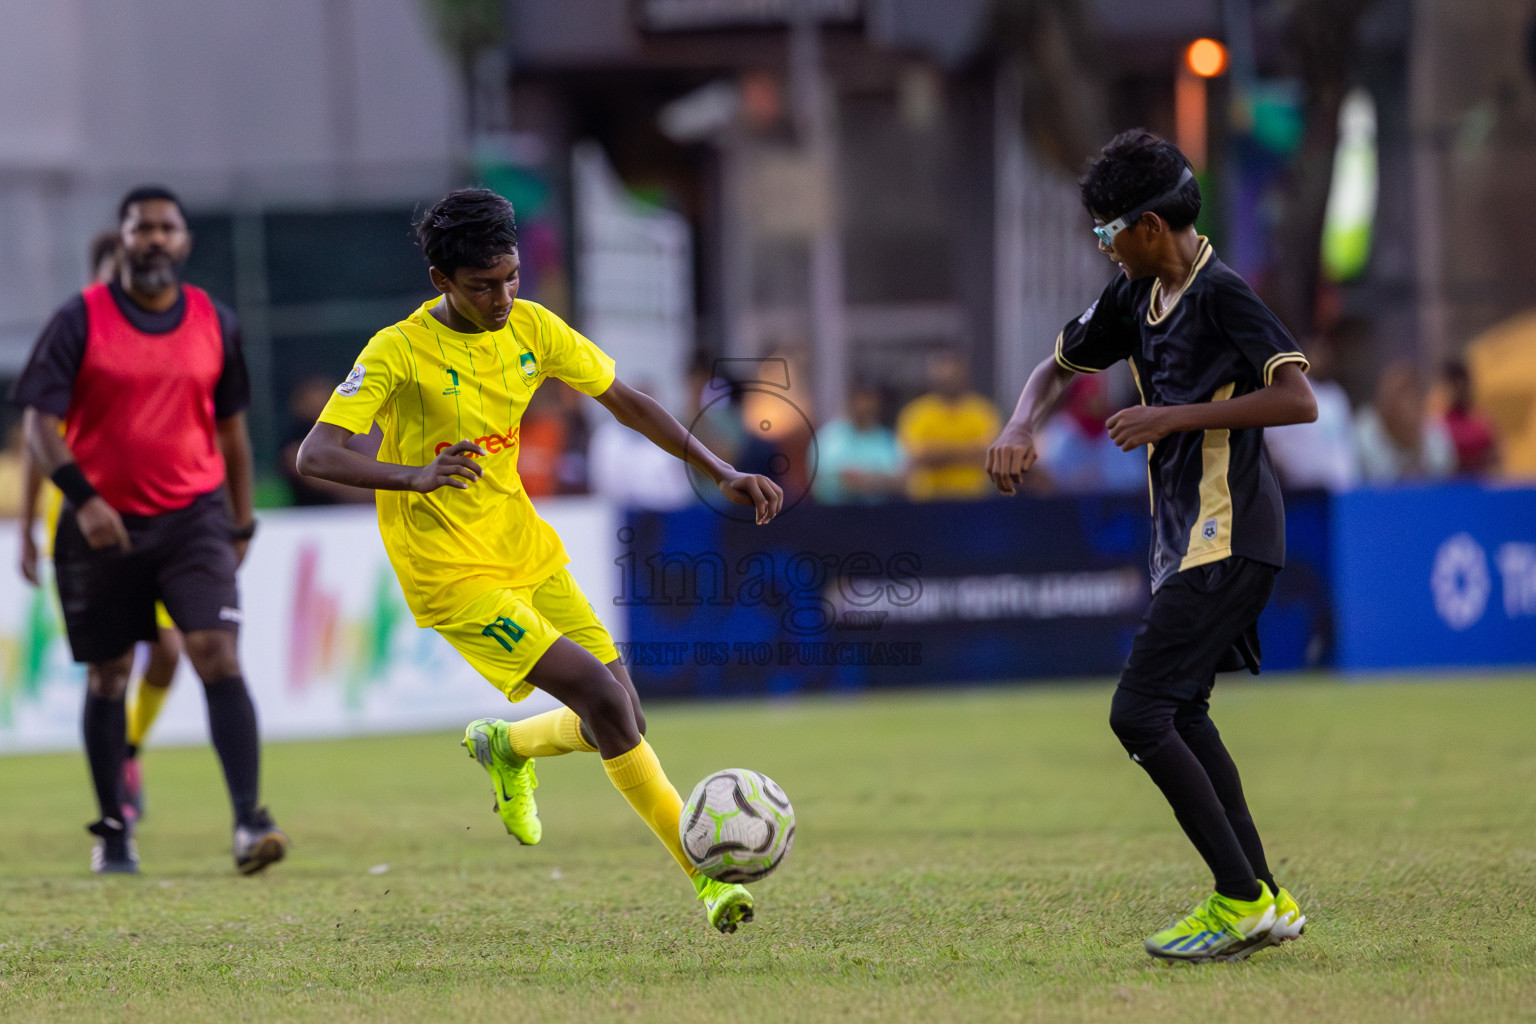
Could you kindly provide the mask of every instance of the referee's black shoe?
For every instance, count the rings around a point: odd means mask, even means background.
[[[92,850],[90,863],[91,871],[98,874],[139,873],[139,858],[135,841],[124,822],[114,818],[103,818],[87,827],[87,831],[97,837]]]
[[[232,848],[237,869],[243,874],[254,874],[283,859],[287,851],[289,841],[285,833],[274,824],[266,808],[258,808],[243,822],[237,825],[234,831]]]

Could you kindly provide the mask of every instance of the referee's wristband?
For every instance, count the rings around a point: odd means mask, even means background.
[[[257,522],[253,519],[250,523],[242,527],[232,527],[230,533],[231,539],[235,541],[248,541],[252,539],[257,529]]]
[[[68,462],[58,467],[49,477],[53,482],[77,509],[98,494],[76,462]]]

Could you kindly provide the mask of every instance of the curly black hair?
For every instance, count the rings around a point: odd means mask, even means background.
[[[429,265],[450,277],[461,267],[488,268],[517,248],[515,213],[512,204],[499,194],[485,188],[467,188],[451,192],[419,217],[414,225],[418,243]]]
[[[1090,214],[1107,221],[1121,216],[1166,193],[1175,193],[1150,209],[1177,231],[1193,224],[1201,209],[1202,197],[1198,182],[1193,176],[1180,187],[1179,180],[1190,163],[1172,142],[1144,129],[1134,129],[1115,136],[1103,149],[1079,183],[1081,200]]]

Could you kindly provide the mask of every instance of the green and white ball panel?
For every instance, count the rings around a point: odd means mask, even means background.
[[[679,825],[681,843],[690,860],[703,874],[723,882],[740,883],[761,879],[776,869],[793,844],[795,825],[794,811],[782,788],[763,773],[746,769],[727,769],[713,773],[696,785],[687,800]]]

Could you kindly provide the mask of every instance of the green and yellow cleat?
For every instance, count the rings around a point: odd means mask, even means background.
[[[704,901],[708,923],[722,933],[734,933],[740,924],[750,923],[753,919],[754,900],[749,891],[741,885],[720,882],[699,874],[692,879],[699,899]]]
[[[1264,941],[1276,920],[1276,899],[1261,882],[1261,896],[1255,901],[1240,901],[1213,894],[1182,919],[1146,939],[1144,945],[1147,952],[1156,958],[1173,961],[1196,962],[1243,959],[1264,946]]]
[[[473,721],[466,729],[462,744],[488,772],[493,780],[494,806],[507,831],[525,845],[535,845],[541,840],[542,830],[533,793],[538,784],[532,758],[519,757],[512,749],[508,735],[508,722],[487,718]]]

